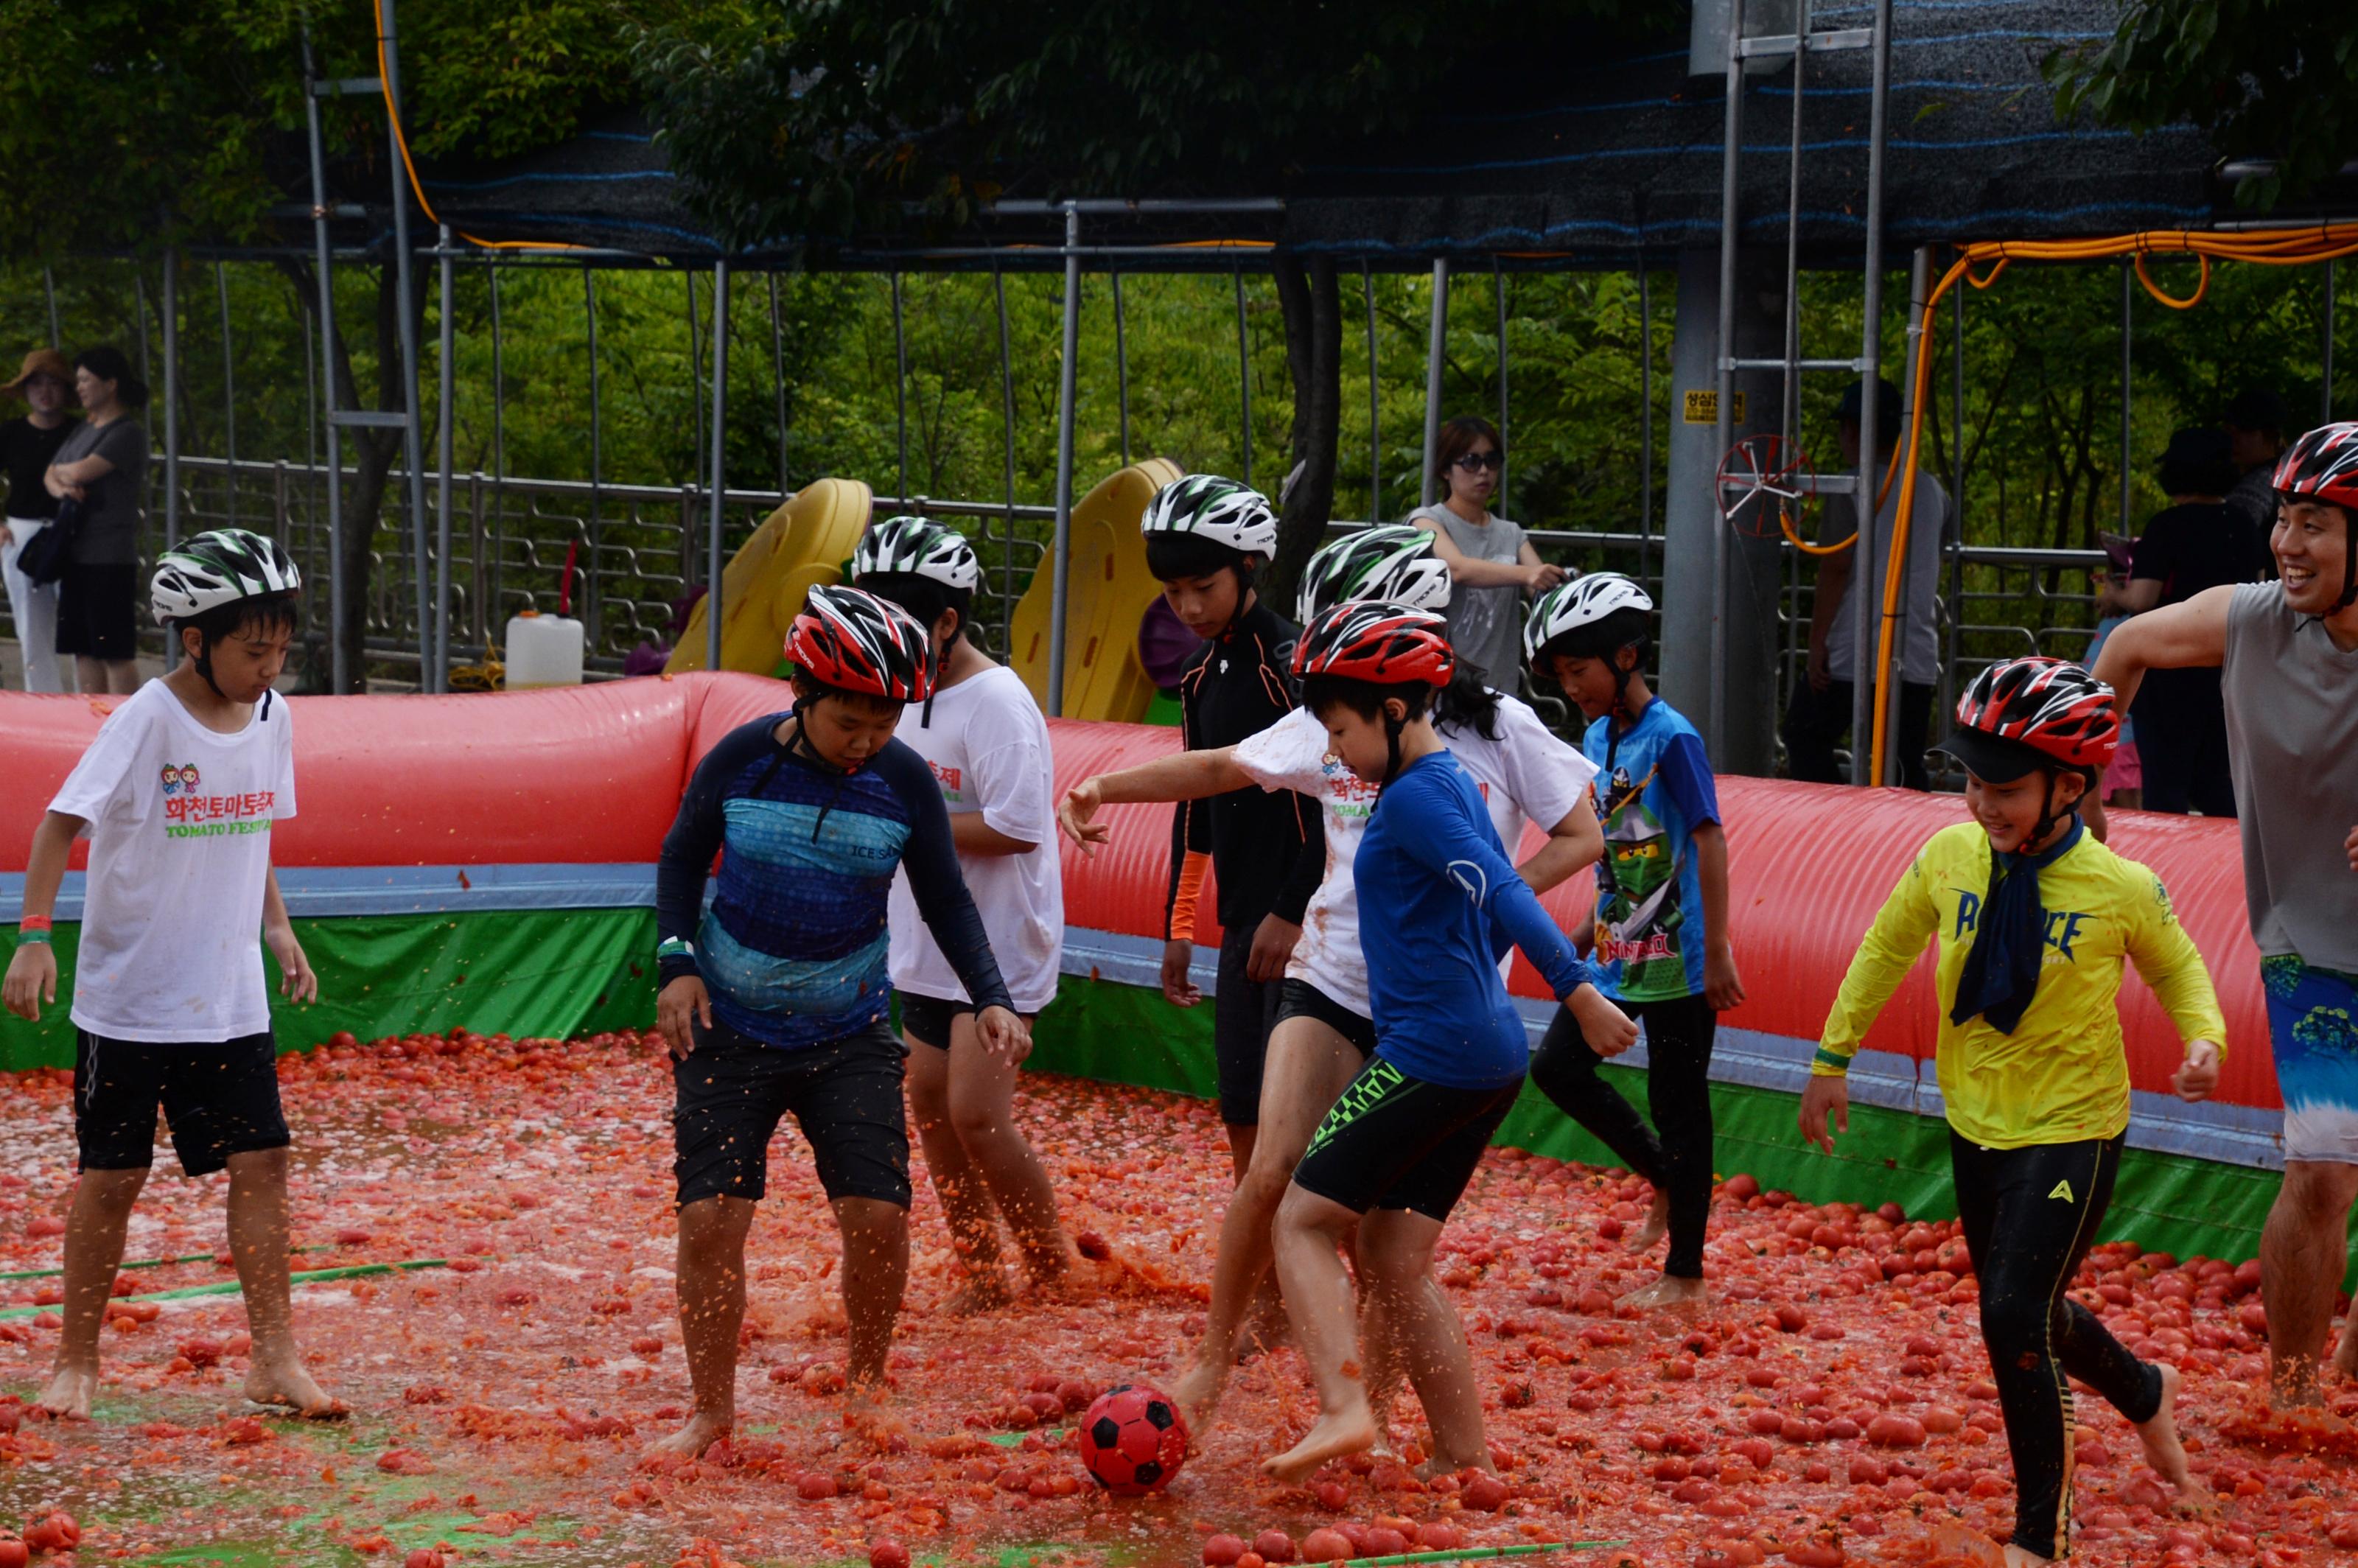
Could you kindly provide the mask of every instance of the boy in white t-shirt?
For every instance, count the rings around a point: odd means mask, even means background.
[[[1302,935],[1288,962],[1261,1087],[1261,1122],[1249,1170],[1232,1197],[1223,1223],[1206,1327],[1190,1364],[1169,1387],[1196,1431],[1207,1421],[1222,1389],[1258,1285],[1271,1264],[1271,1223],[1321,1118],[1374,1051],[1375,1039],[1352,868],[1378,790],[1334,755],[1327,730],[1308,708],[1299,708],[1232,748],[1181,752],[1079,784],[1059,809],[1060,821],[1087,851],[1106,839],[1109,829],[1093,817],[1106,804],[1195,798],[1252,785],[1313,795],[1324,807],[1326,871],[1305,907]],[[1599,858],[1604,843],[1588,802],[1593,766],[1517,698],[1488,689],[1468,670],[1434,698],[1438,732],[1475,782],[1503,843],[1519,845],[1526,820],[1541,823],[1551,837],[1519,870],[1535,890],[1552,887]],[[1429,532],[1403,524],[1358,529],[1321,549],[1305,567],[1297,610],[1303,625],[1348,600],[1383,600],[1436,611],[1448,600],[1450,579]],[[1379,1405],[1395,1368],[1379,1363],[1369,1370]],[[1381,1357],[1387,1339],[1371,1334],[1371,1358]]]
[[[925,519],[901,515],[873,524],[862,537],[852,562],[855,585],[903,607],[930,629],[940,669],[929,700],[904,708],[894,735],[924,756],[943,794],[960,866],[1017,1011],[1029,1022],[1055,998],[1064,922],[1061,871],[1054,828],[1052,758],[1045,721],[1022,678],[987,655],[965,635],[980,564],[962,535]],[[953,1311],[986,1311],[1013,1299],[1001,1263],[997,1221],[1003,1216],[1035,1285],[1055,1287],[1073,1274],[1078,1257],[1061,1227],[1050,1179],[1012,1115],[1018,1062],[1000,1060],[980,1048],[972,1002],[918,913],[905,871],[896,875],[888,908],[891,976],[910,1054],[907,1091],[926,1163],[968,1280],[950,1304]]]
[[[0,994],[10,1011],[35,1021],[58,985],[49,925],[74,838],[92,838],[71,1013],[78,1033],[74,1106],[80,1171],[64,1243],[63,1326],[54,1370],[38,1405],[58,1417],[88,1418],[98,1379],[100,1334],[135,1202],[149,1173],[159,1103],[187,1175],[228,1170],[227,1229],[254,1341],[244,1396],[319,1420],[345,1413],[306,1371],[292,1332],[287,1261],[287,1144],[257,930],[280,968],[282,995],[312,1000],[318,985],[291,925],[269,862],[272,825],[296,815],[290,715],[272,691],[297,622],[299,574],[291,557],[268,537],[233,528],[200,535],[161,557],[150,585],[155,617],[178,638],[185,657],[169,676],[146,684],[114,710],[55,797],[32,842],[18,939]]]

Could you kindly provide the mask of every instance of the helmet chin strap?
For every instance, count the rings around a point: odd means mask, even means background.
[[[2342,507],[2345,523],[2345,585],[2331,613],[2339,613],[2358,602],[2358,511]]]
[[[1396,718],[1387,713],[1383,720],[1387,740],[1387,765],[1379,789],[1392,782],[1401,768],[1401,739],[1406,721],[1404,718]]]

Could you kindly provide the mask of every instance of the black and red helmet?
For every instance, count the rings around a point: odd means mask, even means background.
[[[1994,664],[1977,676],[1957,704],[1956,727],[1940,748],[1959,758],[1975,775],[1994,783],[2008,783],[2039,767],[2061,767],[2100,774],[2113,758],[2120,741],[2120,722],[2114,689],[2077,664],[2051,657],[2026,656]]]
[[[870,592],[851,587],[821,585],[811,588],[805,607],[793,622],[784,643],[785,654],[807,678],[831,687],[901,702],[922,701],[930,694],[936,674],[928,632],[906,611]]]
[[[2300,436],[2280,457],[2271,481],[2282,499],[2326,502],[2358,512],[2358,422],[2343,422],[2323,426]]]
[[[1296,643],[1292,669],[1297,677],[1339,677],[1388,685],[1424,684],[1438,687],[1448,685],[1456,665],[1444,615],[1434,611],[1380,600],[1353,600],[1335,605],[1310,622]]]

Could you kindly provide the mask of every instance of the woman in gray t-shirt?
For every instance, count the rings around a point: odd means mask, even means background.
[[[1455,587],[1445,612],[1454,652],[1492,687],[1512,692],[1519,685],[1521,598],[1552,588],[1566,576],[1563,568],[1541,561],[1521,525],[1490,514],[1487,507],[1498,488],[1504,454],[1497,428],[1479,417],[1459,417],[1442,427],[1435,460],[1449,489],[1445,503],[1416,510],[1408,521],[1435,533],[1434,551],[1448,566]]]
[[[2347,1262],[2347,1217],[2358,1193],[2358,422],[2311,430],[2286,454],[2272,475],[2279,498],[2269,543],[2280,580],[2211,587],[2187,600],[2131,617],[2114,631],[2093,669],[2128,704],[2147,671],[2218,667],[2237,806],[2250,928],[2259,951],[2277,1086],[2283,1107],[2284,1181],[2260,1242],[2274,1403],[2318,1404],[2317,1368]],[[2344,1377],[2358,1376],[2358,1321],[2343,1327],[2337,1359]],[[2100,809],[2088,818],[2103,837]]]
[[[81,692],[129,694],[138,684],[135,659],[138,590],[136,534],[141,515],[148,448],[146,432],[132,412],[146,404],[148,393],[119,350],[103,346],[83,351],[75,362],[77,393],[87,420],[62,443],[44,479],[51,495],[75,503],[81,510],[70,563],[60,586],[56,641],[58,654],[75,656]]]

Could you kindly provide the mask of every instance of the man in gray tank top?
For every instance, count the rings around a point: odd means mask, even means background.
[[[2260,952],[2275,1067],[2284,1108],[2285,1179],[2264,1230],[2261,1256],[2267,1308],[2273,1401],[2281,1407],[2318,1403],[2317,1371],[2347,1262],[2346,1222],[2358,1189],[2358,422],[2311,430],[2285,453],[2273,476],[2279,501],[2270,540],[2281,581],[2214,587],[2182,603],[2134,617],[2112,633],[2094,669],[2126,705],[2148,668],[2220,667],[2252,931]],[[2358,1377],[2358,1322],[2344,1323],[2335,1361],[2345,1376]],[[2091,810],[2091,826],[2103,837],[2101,808]]]

